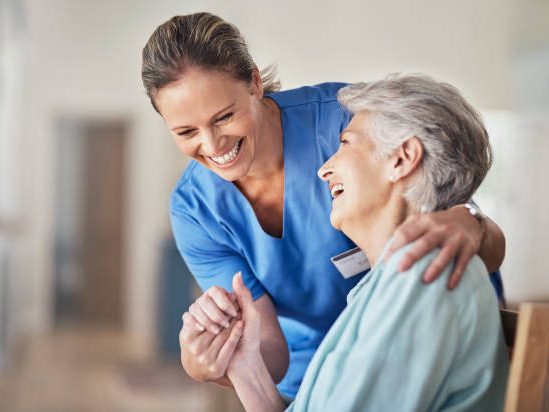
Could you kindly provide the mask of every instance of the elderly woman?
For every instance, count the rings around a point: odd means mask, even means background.
[[[482,260],[475,256],[468,264],[460,287],[449,293],[443,275],[429,287],[422,286],[422,275],[436,257],[436,252],[431,252],[402,273],[397,263],[412,245],[407,245],[384,260],[395,230],[407,216],[420,211],[441,210],[468,201],[482,181],[491,165],[491,152],[486,131],[479,116],[454,87],[423,76],[394,76],[378,82],[348,86],[339,91],[338,99],[354,116],[340,137],[340,149],[319,169],[318,176],[328,183],[333,200],[330,218],[333,226],[342,231],[362,249],[373,266],[372,272],[361,280],[349,294],[347,306],[329,331],[307,369],[301,388],[289,409],[297,411],[334,411],[363,410],[382,411],[471,410],[494,411],[502,409],[508,363],[499,322],[498,305]],[[242,313],[242,320],[237,322],[229,339],[239,341],[227,372],[245,408],[250,411],[277,411],[285,409],[286,405],[278,393],[259,351],[260,318],[254,308],[251,295],[237,273],[232,283]],[[444,271],[449,274],[453,268],[450,264]]]

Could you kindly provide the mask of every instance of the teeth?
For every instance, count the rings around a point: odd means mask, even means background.
[[[331,194],[332,198],[334,198],[338,195],[342,193],[344,190],[343,184],[337,184],[333,186],[331,190]]]
[[[240,139],[231,150],[225,153],[224,155],[220,156],[211,156],[210,159],[214,161],[216,163],[222,165],[226,164],[232,161],[236,158],[237,155],[242,142],[242,139]]]

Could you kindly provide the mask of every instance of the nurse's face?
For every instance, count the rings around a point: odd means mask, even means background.
[[[373,217],[386,205],[390,195],[390,183],[388,179],[389,160],[379,160],[375,155],[375,144],[369,135],[368,126],[368,112],[358,112],[352,119],[348,126],[340,135],[340,145],[338,151],[318,170],[318,176],[328,183],[333,199],[330,219],[334,228],[347,232],[354,224],[363,223],[365,219]]]
[[[177,146],[182,153],[194,159],[226,180],[234,181],[247,175],[256,157],[258,131],[260,130],[262,88],[259,74],[255,73],[251,84],[236,79],[230,74],[225,72],[195,68],[189,68],[180,79],[160,89],[156,97],[155,102],[164,120],[170,129]]]

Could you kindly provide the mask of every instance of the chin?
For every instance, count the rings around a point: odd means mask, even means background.
[[[332,213],[330,216],[330,222],[333,227],[337,230],[341,230],[341,224],[340,219],[336,216],[335,216],[333,212]]]

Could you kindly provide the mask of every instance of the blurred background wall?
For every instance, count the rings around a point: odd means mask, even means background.
[[[12,368],[19,344],[55,334],[77,312],[76,322],[122,331],[130,351],[139,359],[157,359],[162,336],[157,325],[169,298],[162,290],[162,270],[169,258],[168,194],[187,162],[177,151],[160,117],[152,110],[142,90],[140,78],[140,51],[154,28],[173,15],[205,10],[216,13],[238,26],[246,38],[260,68],[275,62],[284,88],[327,81],[369,81],[393,72],[424,72],[456,85],[484,115],[491,134],[496,162],[477,199],[483,208],[503,229],[507,238],[507,256],[502,269],[509,302],[549,299],[549,287],[545,259],[549,226],[546,156],[549,152],[549,2],[542,0],[498,0],[453,2],[436,0],[404,1],[346,0],[335,3],[312,1],[257,1],[95,0],[1,0],[0,157],[0,372]],[[102,275],[86,276],[83,262]]]

